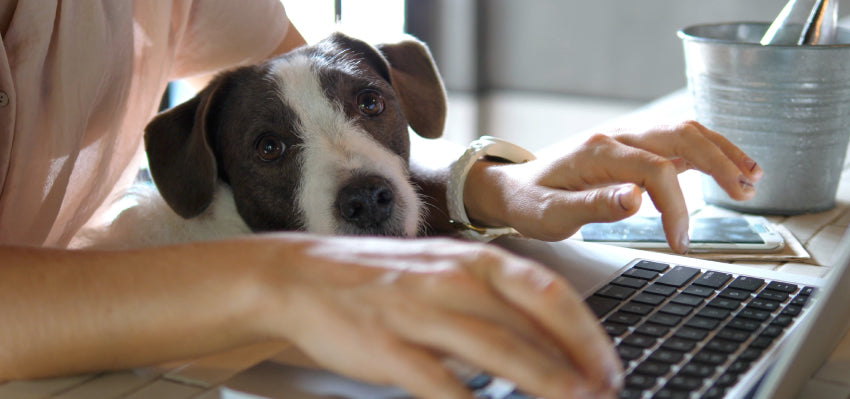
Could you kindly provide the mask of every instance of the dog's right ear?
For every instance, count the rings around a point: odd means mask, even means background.
[[[223,82],[218,78],[193,98],[156,116],[145,128],[145,144],[151,175],[160,193],[170,207],[182,217],[189,218],[197,216],[209,206],[213,198],[217,176],[217,167],[213,151],[208,140],[207,121],[215,96]]]

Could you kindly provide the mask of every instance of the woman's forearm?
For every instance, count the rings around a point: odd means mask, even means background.
[[[228,242],[204,243],[135,251],[74,251],[4,247],[0,248],[0,279],[4,288],[0,291],[0,343],[0,380],[59,375],[98,370],[132,367],[199,355],[263,339],[257,328],[257,311],[261,304],[263,291],[258,269],[251,265],[270,262],[251,260],[277,256],[258,240],[252,244]]]

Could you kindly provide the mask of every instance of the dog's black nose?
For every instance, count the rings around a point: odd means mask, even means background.
[[[371,230],[379,226],[390,217],[394,203],[394,194],[390,184],[387,180],[381,177],[372,175],[354,177],[339,191],[337,199],[337,208],[342,218],[360,228],[367,230]]]

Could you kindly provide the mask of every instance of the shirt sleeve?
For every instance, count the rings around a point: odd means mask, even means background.
[[[254,0],[244,1],[222,0],[195,0],[192,4],[184,26],[177,38],[176,55],[172,78],[176,79],[214,72],[227,68],[260,62],[270,56],[283,40],[289,28],[290,24],[280,0]]]

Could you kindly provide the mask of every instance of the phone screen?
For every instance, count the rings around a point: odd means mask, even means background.
[[[583,241],[608,242],[665,242],[666,240],[662,227],[660,217],[639,217],[635,216],[618,222],[610,223],[594,223],[583,226],[580,231]],[[730,243],[761,244],[765,242],[760,235],[758,229],[763,227],[759,225],[752,225],[747,219],[735,217],[707,217],[691,219],[690,239],[691,243]]]

